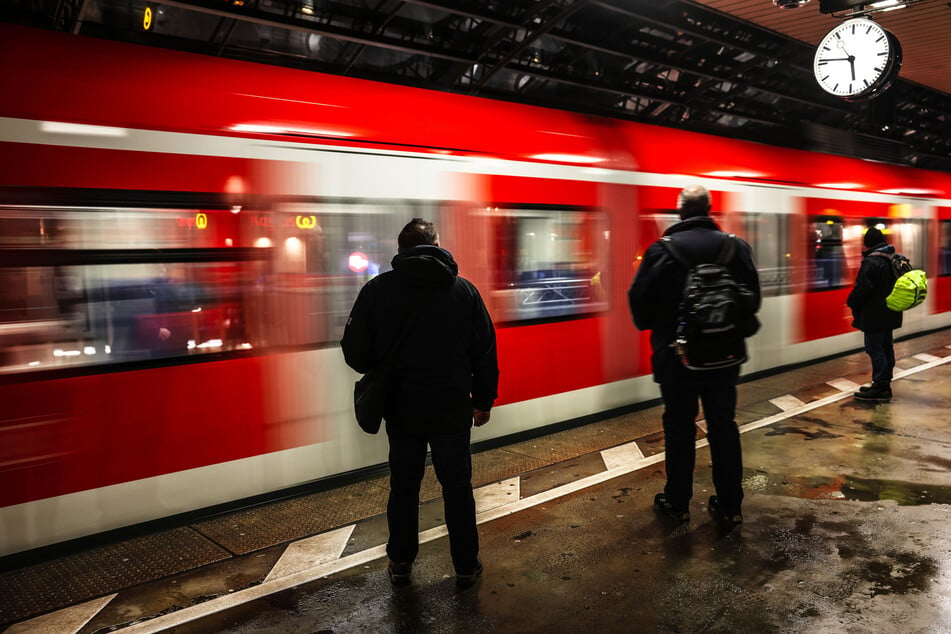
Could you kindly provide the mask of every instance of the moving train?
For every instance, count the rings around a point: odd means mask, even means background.
[[[473,431],[474,442],[505,438],[658,397],[650,375],[648,336],[633,329],[625,297],[643,251],[674,221],[677,191],[699,182],[712,192],[715,217],[724,229],[746,238],[753,247],[764,291],[761,331],[751,341],[747,374],[861,348],[861,334],[851,328],[845,300],[861,258],[862,232],[876,225],[931,278],[928,302],[908,313],[900,335],[946,327],[951,323],[951,175],[774,147],[617,120],[5,25],[0,25],[0,78],[5,89],[0,116],[0,557],[331,478],[386,462],[386,439],[361,433],[352,415],[353,372],[345,365],[338,343],[352,302],[363,283],[389,266],[399,229],[412,217],[432,219],[467,277],[479,287],[497,324],[502,386],[491,424]]]

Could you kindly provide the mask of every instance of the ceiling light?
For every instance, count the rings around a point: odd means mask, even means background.
[[[778,7],[782,9],[793,9],[800,8],[806,4],[811,0],[773,0],[773,4]]]

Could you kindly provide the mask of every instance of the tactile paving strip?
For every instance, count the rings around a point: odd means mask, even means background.
[[[228,553],[187,526],[97,548],[0,574],[0,625],[4,625],[46,612],[53,606],[72,605],[148,581],[194,569],[230,557]]]
[[[232,513],[210,520],[194,524],[194,528],[236,554],[244,554],[348,524],[383,512],[388,494],[388,478],[378,478],[373,480],[351,484],[329,491],[306,495]]]

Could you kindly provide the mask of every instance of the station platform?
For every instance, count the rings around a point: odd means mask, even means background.
[[[455,587],[437,482],[428,468],[422,491],[420,550],[410,586],[392,587],[386,575],[386,477],[286,500],[0,572],[0,627],[9,633],[192,632],[283,632],[951,632],[951,329],[897,342],[898,364],[891,403],[872,403],[853,400],[852,392],[871,378],[867,355],[857,352],[740,384],[738,411],[744,454],[744,522],[737,526],[720,524],[704,507],[713,491],[703,421],[699,422],[695,491],[689,523],[674,522],[654,512],[651,501],[664,482],[660,405],[473,455],[484,576],[468,589]]]

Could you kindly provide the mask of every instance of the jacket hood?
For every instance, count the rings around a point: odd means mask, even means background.
[[[665,236],[695,228],[705,228],[713,230],[719,230],[719,227],[713,219],[709,216],[693,216],[680,221],[667,229],[664,233]]]
[[[867,256],[874,252],[878,252],[883,253],[889,255],[893,254],[897,251],[893,245],[883,244],[879,244],[863,252],[863,256]]]
[[[458,275],[458,266],[450,252],[440,247],[428,245],[421,245],[404,251],[393,257],[391,264],[394,271],[411,285],[426,287],[444,286],[452,283]]]

